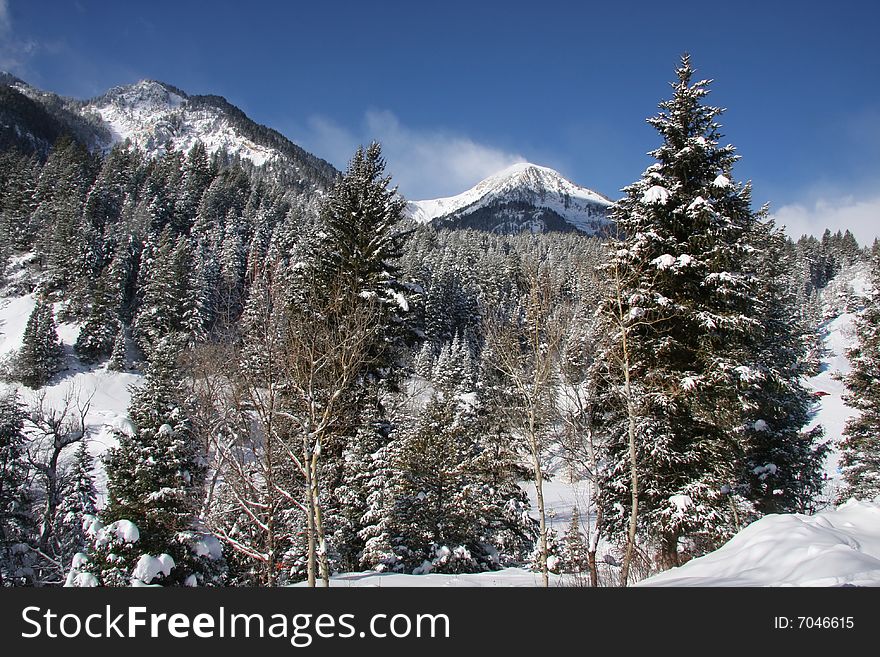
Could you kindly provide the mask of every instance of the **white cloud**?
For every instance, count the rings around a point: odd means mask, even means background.
[[[812,234],[820,238],[826,227],[833,232],[850,230],[861,245],[871,245],[876,237],[880,237],[880,194],[858,199],[852,196],[824,197],[820,198],[810,205],[798,204],[785,205],[773,214],[777,225],[785,225],[787,234],[795,240],[804,234]]]
[[[8,0],[0,0],[0,34],[5,34],[11,31],[11,22],[9,12]]]
[[[37,45],[31,40],[18,38],[14,33],[9,8],[9,0],[0,0],[0,70],[7,71],[19,75],[25,75],[27,71],[27,62]]]
[[[419,200],[458,194],[493,173],[525,159],[520,155],[477,142],[466,136],[441,129],[419,130],[404,126],[392,112],[372,110],[366,113],[357,133],[322,117],[313,117],[309,122],[306,134],[294,139],[308,150],[330,161],[338,167],[343,168],[359,145],[375,140],[380,141],[387,164],[387,171],[406,199]]]

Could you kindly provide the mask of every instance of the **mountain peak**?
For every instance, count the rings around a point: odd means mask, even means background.
[[[508,232],[512,230],[543,230],[548,228],[548,222],[560,229],[567,227],[591,233],[598,232],[605,223],[605,212],[612,202],[605,196],[569,181],[553,169],[527,162],[518,162],[486,178],[470,189],[457,196],[412,202],[408,206],[409,215],[418,222],[439,225],[470,225],[468,218],[479,214],[479,223],[492,222],[493,211],[499,221],[490,229]]]
[[[178,107],[185,102],[187,95],[175,87],[156,80],[145,79],[133,84],[113,87],[101,96],[93,100],[88,104],[98,107],[105,107],[110,105],[130,109],[140,109],[146,111],[154,111]]]

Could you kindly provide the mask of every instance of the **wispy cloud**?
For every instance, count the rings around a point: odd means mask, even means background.
[[[317,116],[310,119],[306,130],[300,135],[293,135],[294,139],[310,151],[330,161],[338,167],[344,167],[358,146],[377,139],[382,145],[388,171],[404,196],[409,199],[424,199],[458,194],[488,176],[512,164],[526,160],[521,155],[475,141],[467,136],[442,129],[414,129],[403,124],[394,113],[386,110],[372,110],[365,113],[361,125],[354,130],[342,126],[324,117]]]
[[[11,22],[9,10],[8,0],[0,0],[0,34],[6,35],[5,34],[11,31]]]
[[[38,44],[31,39],[22,37],[15,34],[8,0],[0,0],[0,70],[11,72],[22,76],[27,75],[28,71],[27,65],[28,61],[38,48]]]
[[[850,195],[842,195],[834,197],[824,196],[809,204],[792,204],[783,206],[773,214],[777,225],[785,225],[787,234],[795,240],[804,234],[811,234],[820,237],[827,227],[833,232],[850,229],[861,245],[871,245],[876,238],[880,237],[880,194],[870,194],[860,198]]]

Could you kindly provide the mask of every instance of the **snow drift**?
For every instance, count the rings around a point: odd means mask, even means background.
[[[872,502],[849,501],[835,509],[810,516],[798,514],[768,515],[749,525],[716,551],[640,582],[642,586],[880,586],[880,497]]]

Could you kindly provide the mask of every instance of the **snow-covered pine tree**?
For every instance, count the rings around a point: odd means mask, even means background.
[[[871,265],[871,275],[872,291],[864,309],[856,319],[857,343],[848,353],[853,368],[845,378],[847,390],[844,400],[858,412],[847,421],[841,446],[841,468],[845,485],[840,494],[841,501],[851,498],[870,501],[880,495],[880,256],[875,249]]]
[[[116,561],[106,549],[108,532],[99,532],[90,555],[92,573],[105,585],[111,585],[117,572],[133,572],[141,556],[171,555],[174,567],[161,583],[176,585],[207,584],[216,583],[222,567],[215,572],[214,559],[206,559],[199,546],[205,542],[196,517],[202,500],[206,468],[204,456],[192,437],[181,399],[181,387],[175,361],[177,349],[168,337],[159,341],[153,351],[143,385],[133,393],[129,412],[134,431],[117,431],[118,446],[109,450],[104,458],[107,475],[107,505],[101,514],[101,521],[108,526],[121,520],[136,525],[138,537],[136,548],[126,552],[126,562]]]
[[[219,301],[221,317],[230,325],[236,321],[242,312],[242,306],[245,293],[244,287],[247,262],[247,254],[242,234],[242,228],[236,222],[234,216],[228,216],[219,252]]]
[[[30,470],[25,449],[24,420],[24,411],[18,402],[16,395],[8,393],[0,396],[0,587],[31,584],[34,575],[33,554],[29,544],[36,544],[36,525],[33,514],[30,484]]]
[[[731,170],[737,158],[734,147],[719,145],[719,108],[703,104],[710,81],[692,83],[693,69],[688,55],[682,57],[671,99],[660,104],[660,113],[647,121],[661,134],[663,145],[650,153],[655,160],[612,210],[621,237],[609,244],[609,262],[604,272],[614,281],[601,309],[606,340],[598,362],[603,363],[604,401],[610,412],[602,416],[608,438],[607,465],[600,485],[607,526],[613,536],[626,535],[633,507],[633,468],[637,476],[638,526],[641,534],[657,551],[661,569],[679,564],[679,541],[698,536],[720,540],[733,529],[727,502],[720,490],[736,476],[742,448],[739,444],[739,390],[749,374],[746,344],[758,325],[751,312],[755,305],[755,280],[748,267],[749,232],[758,217],[751,209],[750,187],[731,181]]]
[[[581,530],[579,510],[575,507],[569,527],[560,542],[557,567],[559,572],[577,574],[589,571],[589,550],[585,536]]]
[[[180,233],[187,233],[195,220],[203,194],[210,184],[215,172],[211,170],[205,147],[202,142],[197,142],[188,152],[183,166],[182,179],[175,205],[175,226]]]
[[[822,465],[829,446],[819,442],[824,432],[821,427],[804,430],[814,415],[815,399],[803,382],[809,371],[808,350],[811,329],[803,324],[797,301],[797,283],[784,234],[769,221],[756,224],[753,236],[759,292],[753,314],[761,325],[750,348],[752,355],[750,366],[753,373],[742,394],[744,445],[745,449],[742,488],[732,487],[751,504],[758,515],[773,513],[806,513],[813,510],[813,501],[824,485]]]
[[[115,335],[114,334],[112,350],[107,365],[108,370],[115,371],[124,371],[127,367],[127,349],[126,330],[124,325],[121,321],[117,320]]]
[[[0,249],[8,256],[12,250],[25,250],[29,248],[32,236],[29,232],[28,220],[31,213],[31,202],[39,173],[39,166],[35,155],[28,157],[13,150],[0,153],[0,233],[6,242]],[[5,270],[6,260],[1,260]]]
[[[29,231],[35,239],[37,250],[46,267],[45,285],[51,290],[64,289],[73,281],[81,264],[79,254],[84,251],[83,242],[86,237],[81,229],[82,212],[85,198],[97,172],[95,159],[81,144],[68,137],[63,137],[53,146],[46,164],[41,171],[39,181],[33,197],[34,211],[31,217]]]
[[[471,572],[490,569],[493,564],[492,555],[480,541],[480,499],[483,489],[473,462],[478,453],[473,442],[471,420],[459,411],[459,402],[454,396],[441,394],[430,400],[414,426],[404,429],[393,450],[392,466],[400,475],[393,496],[391,546],[398,560],[397,567],[407,572],[417,569],[445,572]]]
[[[87,441],[82,439],[75,454],[73,464],[67,475],[56,517],[58,540],[60,548],[60,557],[65,568],[69,566],[75,553],[86,551],[89,540],[84,528],[84,522],[97,515],[97,495],[93,475],[94,461],[88,450]]]
[[[79,244],[81,250],[75,257],[79,260],[78,271],[80,279],[75,286],[78,292],[87,298],[77,299],[78,304],[88,301],[88,286],[81,283],[94,281],[110,263],[118,236],[116,230],[122,218],[126,200],[136,193],[135,171],[141,162],[142,154],[138,150],[126,148],[123,144],[117,144],[102,162],[100,171],[84,202],[81,222],[82,238]]]
[[[155,346],[165,338],[186,330],[185,321],[190,314],[187,310],[192,299],[188,289],[190,264],[188,243],[185,237],[173,237],[171,231],[166,229],[161,234],[155,247],[145,249],[138,276],[138,281],[141,288],[142,300],[133,324],[133,336],[138,345],[149,358]]]
[[[167,228],[176,236],[180,234],[180,226],[175,223],[178,218],[175,211],[176,197],[181,184],[183,155],[174,149],[166,151],[161,157],[156,159],[147,178],[143,194],[149,221],[149,228],[152,233],[159,234]]]
[[[370,372],[375,377],[393,379],[403,350],[414,339],[407,322],[409,311],[407,299],[409,289],[402,280],[397,262],[406,236],[401,227],[404,215],[405,202],[390,185],[391,177],[385,175],[385,163],[379,143],[373,142],[368,148],[358,148],[343,176],[331,190],[320,210],[322,232],[316,255],[315,280],[324,290],[324,295],[339,295],[341,290],[347,298],[337,300],[343,313],[350,304],[374,303],[382,330],[373,341],[368,359]]]
[[[34,389],[44,386],[53,375],[60,370],[62,363],[62,349],[55,322],[53,308],[51,302],[40,294],[28,319],[22,339],[22,346],[13,359],[12,368],[13,378]]]
[[[441,349],[431,375],[431,379],[438,389],[444,390],[449,394],[460,393],[472,390],[474,386],[473,369],[470,351],[466,342],[457,333],[452,341],[445,344]]]
[[[530,502],[521,482],[534,479],[534,473],[524,466],[521,445],[511,433],[504,418],[500,418],[495,405],[505,405],[504,395],[491,399],[492,388],[478,379],[475,392],[471,394],[473,402],[468,401],[459,411],[474,441],[474,456],[470,464],[475,477],[480,483],[480,492],[477,497],[479,525],[478,541],[493,555],[492,566],[517,566],[523,564],[534,549],[539,536],[539,523],[530,516]]]
[[[113,347],[113,343],[117,330],[119,310],[119,297],[117,285],[112,279],[112,272],[110,268],[100,277],[95,287],[90,304],[89,312],[81,328],[74,348],[80,359],[86,362],[93,362],[101,359],[109,355]]]

